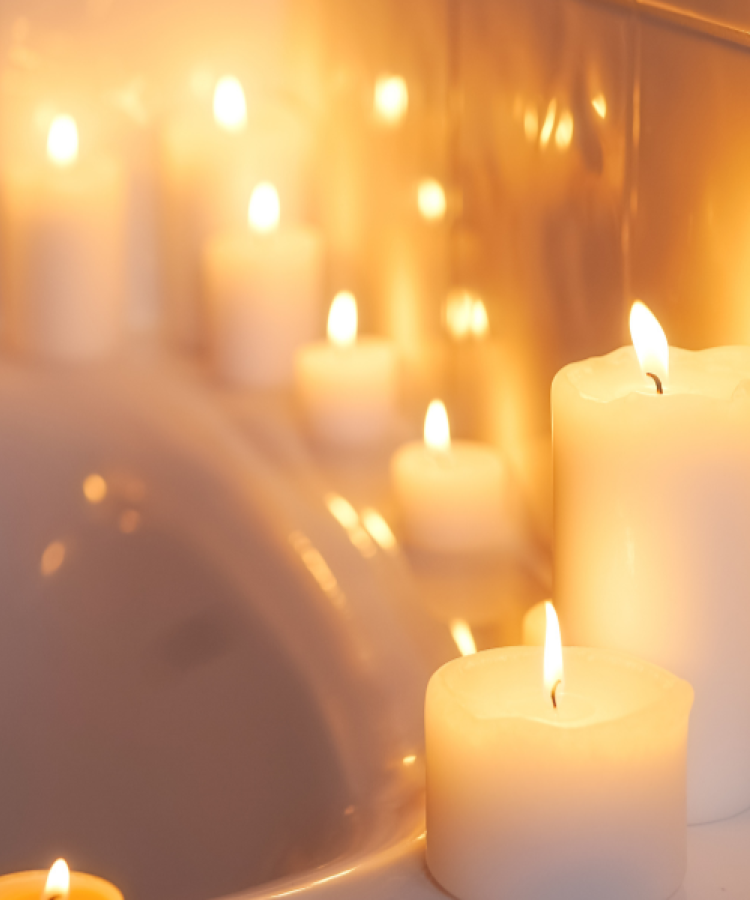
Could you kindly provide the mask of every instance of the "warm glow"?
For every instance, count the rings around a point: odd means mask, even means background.
[[[560,115],[555,135],[555,140],[556,146],[560,149],[566,149],[571,144],[574,127],[574,121],[570,112],[566,110]]]
[[[429,404],[424,423],[424,442],[427,448],[436,452],[446,452],[450,450],[451,443],[449,422],[446,409],[442,401],[434,400]]]
[[[330,512],[343,528],[350,529],[359,524],[359,518],[355,509],[344,497],[336,494],[328,494],[325,499],[326,505]]]
[[[371,508],[362,509],[361,515],[362,523],[369,534],[378,545],[383,549],[389,551],[393,550],[397,544],[395,536],[388,524],[379,512]]]
[[[548,143],[552,134],[556,115],[557,103],[554,98],[550,101],[540,135],[540,143],[542,147],[545,147]]]
[[[444,190],[441,184],[437,181],[433,179],[425,179],[419,183],[417,194],[417,202],[419,211],[423,218],[432,221],[440,220],[444,217],[446,210],[446,198]]]
[[[455,619],[450,624],[450,629],[452,637],[463,657],[477,653],[477,648],[470,627],[466,621],[459,619]]]
[[[274,185],[269,182],[261,182],[255,186],[251,194],[248,209],[248,224],[255,231],[261,233],[268,233],[273,231],[278,227],[280,219],[280,201],[278,193]]]
[[[545,604],[546,618],[546,636],[544,648],[544,686],[550,694],[563,679],[563,671],[562,648],[559,622],[556,612],[552,603],[546,600]]]
[[[374,107],[377,115],[385,124],[394,125],[401,121],[405,115],[408,107],[408,90],[405,80],[399,76],[380,76],[376,81],[374,95]]]
[[[40,566],[41,573],[45,576],[50,576],[59,569],[65,559],[66,551],[63,541],[52,541],[45,549],[42,555]]]
[[[607,106],[606,99],[602,93],[598,93],[591,101],[592,106],[599,117],[603,119],[606,117],[607,111]]]
[[[140,528],[141,520],[141,515],[137,510],[131,509],[127,509],[122,512],[119,518],[119,528],[122,534],[132,534]]]
[[[489,326],[486,308],[482,300],[465,291],[453,293],[447,300],[443,309],[443,320],[447,331],[455,340],[461,340],[471,336],[478,338],[486,336]]]
[[[642,372],[646,375],[651,374],[656,376],[663,382],[667,381],[669,369],[669,348],[665,334],[658,321],[645,304],[640,301],[636,301],[631,308],[630,321],[630,329],[632,339]]]
[[[330,308],[327,330],[329,341],[337,347],[349,347],[355,343],[357,335],[358,317],[356,300],[350,292],[342,291],[335,296]]]
[[[529,106],[524,112],[523,123],[525,138],[532,144],[537,138],[539,128],[537,108]]]
[[[64,859],[58,859],[51,868],[48,875],[44,891],[42,896],[42,900],[64,900],[69,896],[70,882],[70,878],[69,869]]]
[[[50,159],[54,164],[63,167],[73,164],[78,156],[79,139],[77,126],[75,121],[70,115],[58,115],[53,120],[49,128],[47,140],[47,152]]]
[[[104,478],[98,474],[94,473],[86,477],[83,483],[83,492],[87,501],[92,504],[98,504],[107,496],[107,484]]]
[[[214,118],[218,125],[228,131],[234,132],[242,130],[247,122],[247,110],[245,96],[241,83],[235,77],[227,75],[219,79],[214,90],[213,103]]]
[[[404,766],[409,766],[413,765],[416,761],[417,755],[411,754],[404,757],[402,761]]]

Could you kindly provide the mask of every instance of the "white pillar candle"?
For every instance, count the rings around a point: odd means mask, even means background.
[[[387,438],[393,426],[397,388],[397,358],[394,342],[376,337],[357,338],[357,308],[355,298],[347,292],[342,292],[334,298],[328,318],[328,341],[312,343],[297,350],[295,365],[295,379],[297,392],[308,424],[314,436],[327,443],[352,446],[378,443]]]
[[[439,552],[471,553],[492,551],[502,547],[509,539],[506,511],[508,491],[505,467],[498,453],[490,446],[468,441],[451,441],[448,418],[443,403],[433,400],[425,417],[424,442],[411,442],[398,449],[391,460],[391,477],[404,528],[406,541],[416,549]]]
[[[310,143],[307,127],[297,112],[282,105],[267,106],[256,102],[249,109],[240,80],[228,75],[217,80],[211,106],[207,103],[182,111],[167,122],[160,135],[159,155],[162,215],[162,247],[165,299],[165,330],[171,341],[184,348],[206,347],[205,316],[200,304],[200,263],[202,250],[207,240],[216,233],[243,228],[247,199],[254,184],[268,180],[275,185],[283,200],[286,222],[298,221],[303,201],[303,173]]]
[[[248,211],[248,229],[220,233],[208,241],[203,251],[202,268],[209,333],[209,351],[214,369],[225,382],[240,386],[276,387],[292,384],[295,351],[316,336],[320,315],[323,256],[322,241],[313,229],[298,227],[278,227],[280,211],[278,196],[272,184],[262,183],[253,190]]]
[[[566,648],[560,656],[558,647],[501,648],[459,658],[441,667],[431,678],[426,695],[427,865],[438,882],[459,900],[558,900],[666,900],[680,887],[686,864],[685,755],[692,690],[689,684],[657,667],[617,651]]]
[[[79,361],[100,358],[110,354],[121,336],[123,315],[124,245],[124,203],[121,174],[115,163],[101,159],[78,159],[78,132],[73,118],[58,115],[49,128],[46,162],[7,170],[3,182],[5,297],[9,341],[13,348],[41,358]]]
[[[691,823],[726,817],[750,806],[750,659],[747,648],[750,613],[750,348],[731,347],[692,352],[667,347],[659,328],[654,346],[661,345],[662,359],[644,345],[623,348],[603,357],[567,366],[556,375],[552,388],[554,463],[555,597],[566,615],[572,641],[633,652],[688,679],[697,691],[688,754],[688,810]],[[656,377],[664,392],[657,394]]]

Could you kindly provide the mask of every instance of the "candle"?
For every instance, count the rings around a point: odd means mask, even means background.
[[[280,205],[278,194],[271,183],[261,183],[253,189],[248,209],[248,228],[226,231],[211,238],[203,248],[202,269],[209,329],[209,352],[214,369],[225,382],[242,386],[278,387],[292,383],[295,354],[298,348],[312,339],[318,330],[323,254],[320,238],[314,230],[301,227],[279,227]]]
[[[328,320],[328,341],[310,344],[298,350],[295,363],[295,377],[297,392],[310,429],[315,437],[327,443],[343,445],[361,445],[377,443],[387,438],[393,425],[397,387],[397,358],[394,344],[387,340],[373,337],[357,338],[357,305],[354,297],[349,292],[341,292],[333,299]]]
[[[506,472],[501,458],[490,446],[468,441],[451,441],[449,423],[444,405],[436,399],[428,408],[424,428],[424,442],[410,442],[397,450],[391,461],[391,474],[394,491],[400,510],[407,542],[416,548],[429,551],[467,553],[492,551],[501,547],[510,539],[504,515],[507,498]]]
[[[3,210],[5,221],[4,266],[8,339],[13,348],[40,357],[58,360],[86,360],[104,357],[112,352],[121,336],[123,308],[124,250],[124,204],[121,173],[111,161],[99,158],[79,159],[78,130],[71,116],[58,116],[51,122],[47,140],[47,158],[39,165],[30,164],[8,169],[3,178]]]
[[[611,900],[667,900],[683,880],[686,863],[685,755],[692,690],[689,684],[657,667],[617,651],[568,648],[561,652],[556,615],[549,604],[547,647],[514,647],[485,651],[453,660],[438,670],[429,681],[426,700],[427,864],[438,883],[460,900],[579,900],[596,897]]]
[[[270,180],[283,198],[286,222],[297,221],[304,203],[303,174],[311,143],[307,124],[296,109],[279,103],[267,104],[258,98],[249,106],[241,81],[228,73],[215,82],[210,105],[202,103],[181,111],[166,122],[160,137],[160,178],[162,190],[162,245],[164,266],[166,331],[171,341],[182,347],[193,348],[205,345],[205,315],[201,306],[199,270],[202,250],[207,240],[216,233],[243,228],[247,215],[247,199],[254,185]]]
[[[58,860],[49,871],[27,871],[0,876],[0,900],[57,900],[123,900],[122,895],[112,884],[96,876],[76,872],[70,873],[64,860]]]
[[[730,816],[750,806],[750,658],[746,647],[750,626],[750,386],[750,348],[730,347],[693,352],[668,347],[658,324],[642,305],[636,305],[631,322],[635,346],[566,367],[556,375],[552,389],[554,449],[555,595],[568,620],[572,642],[627,650],[678,673],[694,684],[696,699],[688,755],[689,820],[694,823]]]

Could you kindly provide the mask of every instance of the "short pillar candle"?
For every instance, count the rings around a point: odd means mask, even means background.
[[[579,900],[596,897],[611,900],[666,900],[681,886],[686,866],[686,740],[693,693],[690,685],[662,669],[620,652],[566,647],[556,666],[542,647],[513,647],[481,652],[446,663],[431,678],[426,697],[427,863],[434,878],[458,900]]]

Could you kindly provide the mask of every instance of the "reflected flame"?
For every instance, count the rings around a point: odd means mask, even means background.
[[[219,126],[228,131],[235,132],[242,130],[247,122],[247,111],[245,95],[241,84],[238,79],[233,76],[228,75],[220,78],[215,87],[213,98],[213,107],[214,119]]]
[[[537,108],[529,106],[525,111],[523,120],[524,134],[528,142],[532,143],[535,142],[538,134],[539,126]]]
[[[441,400],[434,400],[429,404],[424,423],[424,443],[429,450],[440,453],[444,453],[450,450],[451,443],[449,422],[445,406]]]
[[[322,555],[302,532],[296,531],[289,534],[289,542],[298,555],[303,564],[336,608],[343,608],[346,603],[346,599],[338,584],[337,580]]]
[[[47,153],[50,160],[57,166],[64,167],[71,165],[77,160],[79,145],[78,130],[75,120],[70,115],[57,115],[50,124],[47,139]]]
[[[410,754],[403,758],[402,762],[404,766],[409,766],[413,765],[416,761],[416,755]]]
[[[64,900],[69,896],[70,882],[70,875],[68,866],[64,859],[58,859],[52,866],[49,872],[42,897],[42,900]]]
[[[640,301],[636,301],[631,308],[630,319],[630,329],[632,339],[642,372],[655,374],[660,380],[664,381],[668,378],[669,366],[669,348],[665,334],[658,321],[645,304]]]
[[[376,114],[385,124],[394,125],[403,120],[408,108],[408,89],[405,80],[399,76],[389,75],[391,76],[381,76],[376,80],[374,94],[374,106]]]
[[[334,517],[345,530],[351,542],[365,558],[372,558],[377,552],[370,536],[360,522],[360,518],[353,506],[342,496],[332,493],[325,496],[326,506]]]
[[[255,231],[259,233],[268,233],[273,231],[278,227],[280,219],[280,201],[278,193],[274,185],[269,182],[261,182],[255,186],[251,194],[248,209],[248,225]]]
[[[433,179],[424,179],[419,183],[417,193],[417,203],[419,211],[423,218],[430,221],[436,221],[442,219],[445,215],[447,203],[444,189],[440,183]]]
[[[559,621],[552,602],[545,601],[546,621],[546,635],[544,649],[544,686],[549,693],[563,680],[563,669],[562,648]]]
[[[40,566],[41,573],[45,576],[50,576],[59,569],[65,559],[66,551],[65,544],[61,541],[52,541],[45,549],[42,555]]]
[[[556,146],[560,149],[565,149],[570,146],[572,139],[574,127],[574,121],[570,112],[566,110],[560,115],[555,135],[555,140]]]
[[[453,639],[462,656],[466,656],[476,654],[477,650],[473,635],[467,622],[461,619],[457,619],[450,622],[450,631]]]
[[[83,481],[83,492],[87,501],[92,504],[98,504],[106,497],[108,488],[105,480],[100,474],[92,473]]]
[[[375,509],[369,508],[365,508],[361,514],[362,522],[365,528],[375,542],[383,549],[390,552],[396,548],[397,544],[396,538],[385,519]]]
[[[555,121],[557,106],[557,101],[553,98],[549,103],[545,118],[540,135],[540,144],[543,148],[547,145],[551,136]]]
[[[598,116],[603,119],[606,118],[607,110],[607,106],[606,99],[601,92],[591,99],[591,104]]]
[[[335,296],[330,308],[327,327],[328,338],[331,343],[338,347],[350,347],[356,342],[358,323],[358,316],[356,300],[350,292],[342,291]]]
[[[469,336],[480,338],[485,337],[489,328],[488,318],[486,308],[482,300],[473,296],[467,292],[459,292],[449,297],[443,309],[443,320],[447,331],[455,340],[461,340]]]

